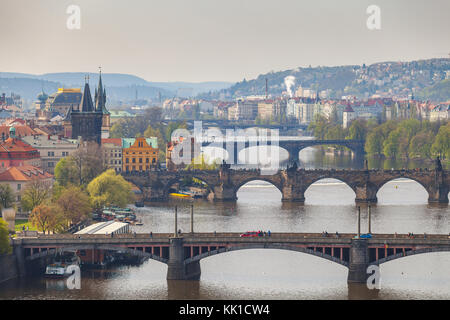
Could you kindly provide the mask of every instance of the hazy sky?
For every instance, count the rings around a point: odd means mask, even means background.
[[[278,0],[51,0],[0,0],[0,71],[32,73],[37,74],[55,72],[96,72],[101,64],[104,73],[132,73],[150,81],[239,81],[244,78],[251,79],[262,73],[290,69],[300,66],[335,65],[371,63],[388,60],[401,61],[450,56],[450,0],[444,0]],[[365,24],[369,16],[366,12],[367,7],[373,4],[381,8],[381,30],[369,30]],[[70,30],[65,26],[69,16],[66,12],[68,5],[78,5],[81,10],[81,30]]]

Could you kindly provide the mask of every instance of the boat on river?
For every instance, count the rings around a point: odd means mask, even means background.
[[[47,278],[62,278],[70,276],[72,273],[68,271],[69,266],[74,265],[79,266],[80,262],[79,257],[74,253],[71,255],[60,255],[55,258],[55,262],[46,266],[46,269],[44,275]]]
[[[99,213],[93,214],[93,218],[94,220],[103,221],[111,221],[111,220],[129,223],[134,223],[136,220],[136,216],[134,211],[130,208],[123,208],[112,206],[110,207],[104,207],[100,214]]]
[[[172,197],[183,198],[191,198],[191,195],[185,192],[173,192],[175,193],[171,193],[168,195]]]

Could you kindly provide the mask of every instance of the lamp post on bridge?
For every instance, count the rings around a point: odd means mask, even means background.
[[[361,224],[361,217],[360,206],[358,206],[358,233],[357,237],[358,239],[360,238]]]
[[[175,206],[175,217],[174,236],[176,238],[178,237],[177,218],[177,206]]]
[[[195,206],[191,205],[191,232],[193,235],[194,231],[194,207]]]

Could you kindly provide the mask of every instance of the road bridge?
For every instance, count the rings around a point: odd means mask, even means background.
[[[167,124],[174,122],[177,123],[185,122],[188,129],[194,129],[196,121],[201,122],[203,127],[216,127],[223,130],[228,129],[241,129],[256,128],[277,129],[281,131],[285,131],[295,129],[307,130],[308,126],[307,124],[292,123],[278,124],[263,124],[247,123],[229,120],[222,119],[200,120],[191,120],[193,119],[185,120],[171,120],[165,119],[160,122]]]
[[[312,255],[335,263],[348,268],[348,283],[365,283],[368,277],[367,268],[371,265],[379,265],[397,259],[413,255],[434,252],[450,252],[450,235],[440,235],[436,234],[411,236],[394,234],[374,234],[372,239],[356,238],[356,234],[349,233],[336,235],[332,234],[327,236],[317,233],[273,233],[269,236],[251,237],[241,237],[239,233],[189,233],[176,235],[165,233],[139,234],[103,235],[74,235],[70,234],[54,235],[42,235],[32,238],[19,238],[13,240],[14,252],[18,260],[19,274],[23,276],[27,274],[27,265],[32,261],[52,256],[57,252],[90,249],[115,251],[133,255],[167,264],[167,280],[199,280],[201,274],[200,261],[211,256],[238,250],[265,249],[287,250]]]

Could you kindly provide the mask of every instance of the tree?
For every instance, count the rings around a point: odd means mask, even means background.
[[[392,131],[384,142],[383,145],[383,150],[384,154],[386,157],[395,158],[399,152],[399,146],[400,130],[396,129],[396,130]]]
[[[91,198],[91,202],[96,211],[104,207],[102,206],[109,206],[113,205],[121,207],[125,207],[126,205],[134,200],[130,183],[125,180],[121,175],[117,175],[113,169],[108,169],[90,182],[87,187],[87,190]]]
[[[64,158],[60,159],[58,163],[56,164],[54,172],[55,180],[57,181],[58,185],[64,187],[70,184],[79,184],[79,175],[76,164],[74,158],[69,156]]]
[[[144,137],[146,138],[155,137],[157,138],[158,146],[158,157],[159,161],[164,162],[165,162],[165,149],[166,141],[160,129],[161,128],[156,127],[156,125],[154,129],[151,125],[148,125],[148,126],[144,133]]]
[[[160,122],[162,120],[162,116],[163,112],[162,108],[158,107],[149,107],[151,108],[147,108],[145,111],[144,117],[145,123],[149,123],[152,124]]]
[[[316,139],[318,139],[323,140],[325,136],[328,123],[326,118],[320,115],[316,115],[314,121],[309,124],[308,130],[312,131]]]
[[[450,159],[450,124],[448,124],[444,126],[441,126],[438,133],[435,138],[435,140],[431,147],[431,150],[433,154],[438,155],[443,159],[445,158]]]
[[[28,211],[32,211],[36,207],[42,204],[46,201],[50,199],[51,195],[51,188],[46,184],[42,181],[37,179],[28,183],[25,188],[23,192],[21,203],[24,210]]]
[[[330,122],[335,125],[338,124],[339,119],[336,105],[335,104],[332,108],[332,111],[330,115]]]
[[[63,230],[64,226],[67,225],[67,220],[63,216],[56,206],[52,206],[44,204],[41,204],[33,209],[29,217],[31,224],[37,228],[37,230],[41,231],[45,234],[47,232],[53,231],[54,232]]]
[[[383,148],[384,136],[381,128],[379,127],[378,127],[368,134],[366,140],[365,147],[365,151],[370,155],[375,155],[379,156],[379,155],[383,154]]]
[[[55,168],[55,177],[58,183],[62,186],[67,186],[68,184],[72,184],[80,186],[85,186],[105,169],[102,156],[101,148],[95,142],[86,142],[81,144],[77,151],[70,156],[62,159],[59,161]]]
[[[81,144],[77,151],[72,154],[72,156],[76,164],[80,179],[80,185],[86,185],[93,179],[105,170],[104,163],[100,146],[94,142],[87,142]]]
[[[171,122],[167,125],[165,133],[165,139],[166,141],[170,141],[172,137],[172,133],[177,129],[187,129],[187,125],[185,121],[181,122]]]
[[[110,137],[113,138],[123,138],[124,136],[124,129],[122,124],[119,120],[118,122],[114,123],[111,128],[110,131]]]
[[[217,160],[215,160],[210,163],[209,158],[202,153],[198,156],[198,157],[192,160],[190,164],[186,166],[185,170],[217,170],[218,166]]]
[[[1,209],[10,207],[14,204],[15,200],[13,192],[9,184],[0,184],[0,201]]]
[[[9,234],[8,225],[1,217],[0,220],[0,255],[7,254],[11,253],[12,251],[11,244],[10,246],[9,239]]]
[[[79,187],[75,186],[71,186],[66,189],[62,191],[59,197],[55,203],[59,208],[62,215],[69,221],[75,224],[87,218],[91,210],[90,197]]]
[[[430,143],[434,138],[431,132],[429,131],[424,130],[419,133],[412,138],[411,141],[409,148],[409,157],[413,158],[415,158],[413,157],[430,159],[431,157],[431,143]]]
[[[348,134],[347,139],[356,140],[365,140],[367,133],[367,125],[366,121],[358,119],[357,119],[353,121],[352,121],[348,131]]]

